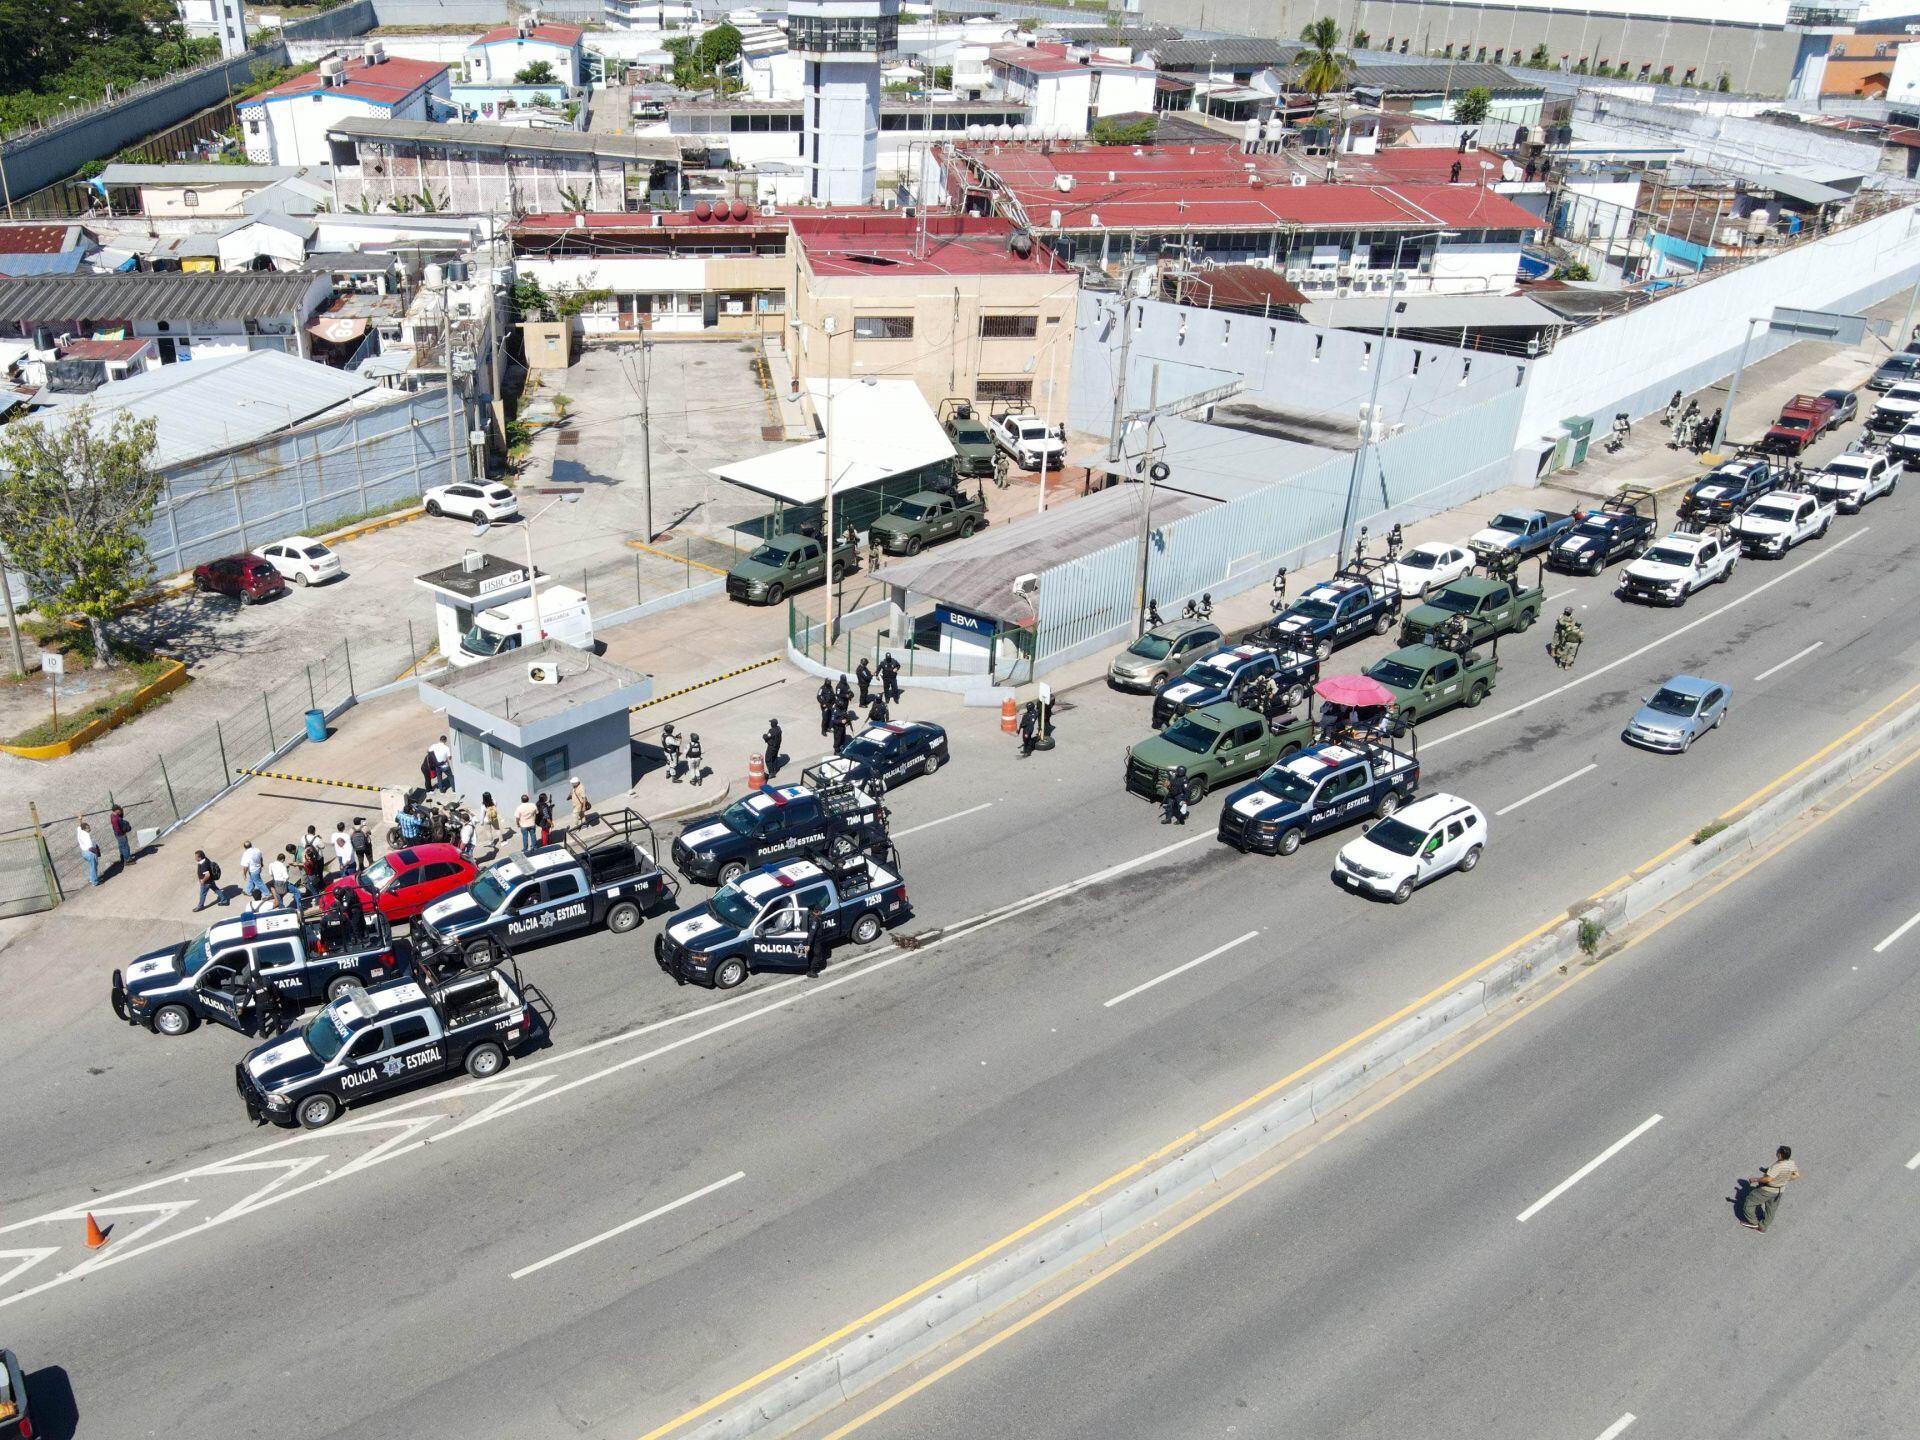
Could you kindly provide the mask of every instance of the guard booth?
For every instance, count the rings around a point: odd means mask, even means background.
[[[415,582],[435,598],[435,640],[442,655],[451,659],[459,650],[461,637],[473,626],[475,613],[531,596],[536,581],[546,578],[543,573],[480,551],[468,550],[459,563],[417,576]]]

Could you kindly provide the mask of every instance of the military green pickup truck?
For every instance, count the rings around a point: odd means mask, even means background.
[[[1364,672],[1394,694],[1398,717],[1410,725],[1457,705],[1478,706],[1496,684],[1498,666],[1494,655],[1469,650],[1463,654],[1436,646],[1414,645],[1394,651]]]
[[[1465,641],[1475,646],[1505,632],[1523,632],[1538,620],[1544,601],[1544,592],[1539,586],[1527,587],[1499,579],[1468,575],[1448,583],[1403,617],[1399,636],[1401,645],[1423,644],[1456,619],[1465,626]]]
[[[1126,767],[1126,789],[1155,800],[1164,797],[1172,769],[1179,765],[1187,771],[1190,800],[1197,801],[1211,788],[1264,770],[1267,766],[1298,751],[1313,739],[1312,721],[1304,716],[1289,722],[1269,722],[1258,712],[1224,701],[1185,713],[1159,734],[1138,743],[1129,749]]]
[[[993,438],[971,402],[957,398],[949,398],[941,403],[939,417],[957,453],[956,474],[971,478],[987,478],[995,475],[997,451]]]
[[[791,533],[772,536],[727,572],[726,591],[729,598],[752,604],[776,605],[794,591],[820,582],[826,578],[826,566],[822,544],[816,537]],[[835,548],[834,565],[836,576],[846,575],[857,568],[858,545],[844,540]]]
[[[956,535],[966,539],[987,524],[985,495],[977,491],[971,496],[936,490],[921,491],[891,505],[869,528],[869,535],[889,554],[917,555],[927,545]]]

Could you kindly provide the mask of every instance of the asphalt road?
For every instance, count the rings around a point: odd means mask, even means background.
[[[209,1030],[170,1043],[117,1025],[105,1008],[106,972],[125,956],[97,956],[99,1004],[10,1036],[0,1082],[12,1101],[0,1213],[0,1331],[32,1360],[59,1357],[94,1435],[149,1434],[153,1416],[193,1415],[206,1435],[259,1434],[296,1405],[314,1433],[633,1434],[668,1420],[1041,1214],[1420,995],[1732,806],[1919,680],[1911,622],[1920,594],[1906,488],[1780,563],[1743,562],[1732,581],[1669,613],[1619,605],[1605,580],[1549,580],[1551,603],[1584,605],[1588,642],[1571,677],[1546,662],[1543,630],[1503,648],[1501,685],[1486,705],[1421,727],[1426,786],[1468,795],[1494,816],[1486,863],[1394,909],[1344,896],[1326,878],[1334,840],[1285,861],[1231,854],[1211,839],[1214,799],[1180,832],[1119,787],[1124,745],[1144,734],[1148,700],[1088,686],[1067,696],[1058,751],[1020,763],[988,718],[956,739],[956,764],[897,792],[897,831],[922,932],[974,919],[975,929],[919,948],[845,952],[818,983],[764,976],[730,997],[672,987],[650,960],[651,933],[581,940],[522,957],[560,1012],[554,1048],[483,1087],[453,1082],[375,1105],[315,1136],[248,1132],[230,1082],[242,1038]],[[1734,688],[1730,723],[1684,758],[1628,751],[1616,737],[1637,696],[1677,670],[1718,676]],[[86,1209],[116,1225],[108,1250],[90,1258],[76,1243]],[[1358,669],[1387,647],[1374,641],[1345,652],[1340,668]]]
[[[1920,926],[1887,943],[1913,916],[1909,847],[1920,842],[1920,765],[1908,765],[1741,878],[1490,1035],[1483,1031],[1383,1104],[1367,1095],[1344,1131],[1324,1125],[1263,1181],[1157,1247],[1058,1280],[1067,1303],[999,1318],[925,1363],[926,1387],[882,1389],[821,1420],[807,1435],[885,1437],[1259,1435],[1470,1437],[1485,1440],[1754,1436],[1844,1437],[1910,1435],[1919,1384],[1909,1339],[1920,1322],[1920,1244],[1910,1220],[1920,1183],[1920,1076],[1910,1059],[1920,1014]],[[1740,1227],[1728,1197],[1785,1142],[1802,1168],[1765,1235]]]

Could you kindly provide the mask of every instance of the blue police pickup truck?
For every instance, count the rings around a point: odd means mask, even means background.
[[[1415,797],[1421,775],[1417,757],[1383,745],[1348,742],[1314,744],[1270,767],[1252,784],[1230,793],[1222,809],[1217,838],[1241,851],[1291,856],[1305,840],[1358,821],[1387,816]]]
[[[1189,666],[1187,670],[1156,694],[1152,715],[1153,728],[1162,729],[1187,712],[1222,701],[1238,700],[1251,681],[1265,675],[1273,680],[1280,711],[1297,710],[1319,675],[1319,661],[1310,649],[1276,649],[1250,642],[1209,652]]]
[[[661,968],[679,983],[695,983],[719,989],[735,988],[757,971],[804,972],[817,934],[830,948],[844,940],[863,946],[912,916],[905,885],[897,869],[871,856],[807,859],[765,867],[722,887],[704,904],[675,916],[655,938],[655,956]]]
[[[811,785],[770,785],[731,803],[722,812],[689,820],[674,841],[671,852],[674,865],[685,878],[704,884],[729,884],[752,870],[784,859],[820,851],[837,856],[854,853],[875,807],[872,798],[854,785],[838,782],[817,788]]]
[[[1398,621],[1402,598],[1398,583],[1382,576],[1377,563],[1343,569],[1330,580],[1313,586],[1283,613],[1255,629],[1245,638],[1253,645],[1307,650],[1324,661],[1333,651],[1369,635],[1386,635]]]

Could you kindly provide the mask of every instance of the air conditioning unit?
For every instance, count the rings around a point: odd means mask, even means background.
[[[1305,279],[1307,274],[1305,269],[1298,267],[1289,267],[1285,272],[1286,278],[1289,282],[1297,285]]]
[[[546,661],[534,661],[527,664],[527,679],[530,684],[554,685],[559,682],[560,677],[557,663]]]
[[[1295,173],[1291,178],[1290,184],[1295,187],[1304,187],[1308,185],[1309,181],[1307,175]]]

